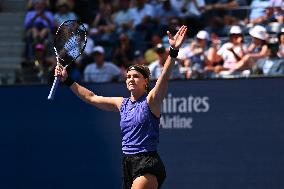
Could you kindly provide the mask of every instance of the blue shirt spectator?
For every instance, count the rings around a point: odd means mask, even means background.
[[[32,10],[28,11],[25,17],[24,23],[26,28],[39,27],[43,27],[51,29],[55,28],[54,27],[54,18],[51,12],[47,10],[46,9],[46,5],[44,1],[45,0],[39,0],[35,2],[34,6],[34,10]]]
[[[269,0],[253,0],[251,3],[250,7],[251,9],[250,8],[251,12],[250,10],[249,20],[252,21],[260,17],[265,16],[265,14],[266,8],[270,6],[270,4]]]
[[[277,38],[270,38],[267,43],[268,43],[268,57],[263,57],[265,58],[259,59],[256,63],[256,69],[260,71],[263,75],[269,76],[276,75],[283,75],[284,73],[284,59],[279,57],[278,55],[279,45]]]

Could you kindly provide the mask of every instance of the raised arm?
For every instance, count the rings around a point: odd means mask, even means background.
[[[172,36],[169,31],[167,31],[169,43],[171,47],[170,48],[170,55],[167,59],[164,65],[162,72],[157,81],[154,88],[150,91],[147,97],[147,101],[152,112],[153,113],[158,117],[160,116],[162,102],[167,93],[168,85],[168,81],[175,65],[175,61],[177,56],[178,50],[181,46],[185,38],[187,30],[187,26],[182,26],[175,35],[176,36]]]
[[[74,94],[75,94],[81,99],[87,103],[91,104],[95,106],[100,109],[110,111],[114,111],[118,112],[120,109],[121,104],[123,100],[123,97],[107,97],[99,96],[95,94],[91,91],[75,82],[72,81],[68,76],[66,69],[61,65],[57,65],[55,71],[55,76],[60,75],[61,77],[61,81],[68,85]]]

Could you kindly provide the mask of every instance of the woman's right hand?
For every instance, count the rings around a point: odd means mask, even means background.
[[[64,68],[61,64],[57,64],[57,66],[55,68],[55,76],[59,76],[61,78],[61,82],[63,82],[67,79],[68,75],[66,68],[66,65]]]

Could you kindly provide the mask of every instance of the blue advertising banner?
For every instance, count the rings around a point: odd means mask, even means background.
[[[171,81],[169,85],[169,91],[163,103],[160,130],[160,137],[159,152],[165,164],[167,172],[167,178],[162,188],[167,189],[185,188],[194,189],[238,189],[242,188],[253,189],[284,189],[284,150],[283,146],[284,138],[284,90],[283,86],[284,78],[255,78],[252,79]],[[0,87],[0,152],[0,188],[34,189],[59,188],[73,189],[82,188],[86,189],[103,188],[108,189],[121,188],[121,152],[119,118],[119,113],[102,111],[81,101],[67,87],[61,86],[58,90],[54,101],[46,101],[50,86],[17,86],[15,87]],[[86,86],[98,95],[111,96],[129,96],[128,92],[121,82],[111,84],[95,84]]]

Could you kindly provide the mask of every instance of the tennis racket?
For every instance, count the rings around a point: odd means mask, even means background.
[[[54,44],[54,49],[56,57],[57,64],[60,64],[66,67],[73,61],[75,61],[83,52],[85,48],[87,41],[87,33],[86,29],[82,23],[77,20],[68,20],[64,22],[58,27],[58,28],[55,35]],[[60,81],[60,76],[56,76],[52,85],[50,92],[48,96],[48,100],[50,100],[54,99],[55,93],[56,90]]]

